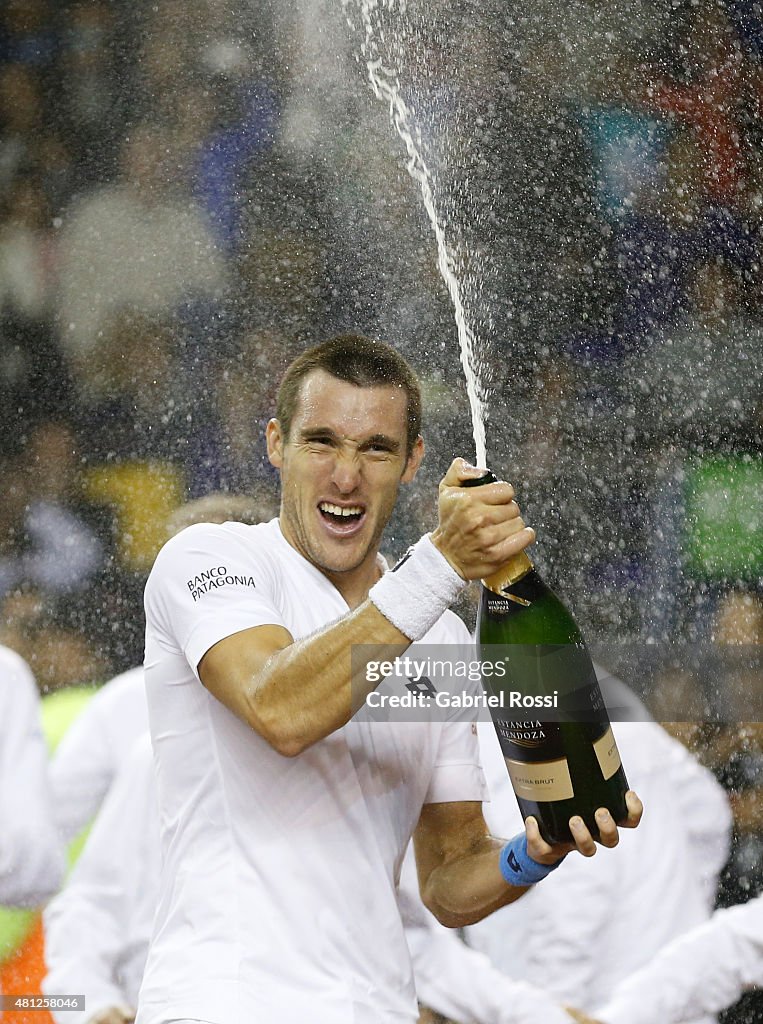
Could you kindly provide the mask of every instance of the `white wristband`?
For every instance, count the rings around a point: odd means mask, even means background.
[[[459,595],[467,584],[435,546],[428,533],[422,537],[391,570],[385,573],[382,577],[369,591],[369,598],[382,614],[406,636],[413,641],[421,639]]]

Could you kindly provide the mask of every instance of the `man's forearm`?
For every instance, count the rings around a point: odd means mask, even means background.
[[[345,725],[379,683],[368,681],[366,667],[371,660],[389,660],[403,653],[411,641],[398,629],[369,601],[365,601],[358,609],[336,623],[310,636],[292,643],[270,656],[252,680],[248,689],[249,723],[282,754],[293,756]],[[363,651],[352,658],[353,648],[362,646]]]
[[[488,575],[534,540],[534,532],[524,527],[509,484],[500,482],[466,490],[461,485],[463,480],[480,472],[457,458],[441,482],[438,503],[439,526],[433,535],[422,537],[404,560],[371,587],[368,600],[340,622],[296,643],[285,626],[265,625],[230,635],[209,648],[197,666],[202,683],[225,705],[260,734],[278,753],[293,757],[344,725],[377,684],[366,679],[365,660],[374,660],[374,648],[384,646],[386,658],[403,653],[413,640],[421,639],[459,595],[469,580]],[[354,645],[366,646],[366,658],[350,659]]]
[[[435,868],[428,876],[422,896],[426,905],[444,926],[455,928],[474,924],[501,907],[512,903],[527,891],[527,887],[512,886],[505,881],[499,866],[499,855],[506,841],[488,835],[467,856],[446,862]]]
[[[366,600],[352,612],[308,637],[296,641],[282,625],[265,625],[229,635],[207,651],[198,665],[201,682],[220,700],[284,756],[294,756],[346,724],[381,680],[368,680],[368,662],[394,660],[415,640],[425,636],[467,584],[425,535],[393,571],[385,574],[371,589]],[[353,657],[353,648],[364,648]]]

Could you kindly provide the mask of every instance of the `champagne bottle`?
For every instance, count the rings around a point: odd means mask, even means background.
[[[544,582],[525,552],[520,553],[482,583],[477,629],[481,660],[490,662],[505,661],[507,673],[500,679],[494,672],[482,681],[485,688],[498,696],[504,690],[504,708],[490,708],[494,724],[523,819],[532,814],[538,821],[542,835],[549,842],[570,842],[569,817],[581,816],[594,838],[598,838],[595,810],[606,806],[617,823],[627,819],[625,796],[628,785],[590,655],[575,621],[565,605]],[[511,690],[528,697],[558,697],[553,721],[542,721],[542,711],[529,721],[525,710],[512,719],[509,708]],[[496,477],[492,473],[464,482],[465,487],[495,482]]]

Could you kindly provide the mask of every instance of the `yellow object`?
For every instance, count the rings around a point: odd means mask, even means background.
[[[110,504],[115,510],[119,521],[120,555],[124,567],[135,572],[149,572],[159,550],[167,538],[165,525],[169,515],[182,503],[184,492],[184,475],[179,468],[169,463],[136,461],[96,467],[86,474],[84,488],[89,500]]]

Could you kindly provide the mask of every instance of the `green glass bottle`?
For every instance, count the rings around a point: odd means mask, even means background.
[[[569,817],[581,815],[595,839],[599,836],[594,814],[599,807],[607,807],[617,823],[627,819],[625,796],[628,786],[590,655],[575,621],[564,604],[545,583],[523,551],[482,583],[477,631],[482,662],[505,662],[506,674],[499,678],[495,672],[482,680],[486,690],[498,696],[503,692],[504,708],[490,708],[494,724],[523,818],[535,816],[545,839],[550,842],[570,842]],[[530,719],[526,710],[511,716],[511,693],[528,698],[557,698],[553,721],[543,720],[542,711]],[[496,477],[490,473],[475,480],[464,481],[467,487],[496,481]]]

